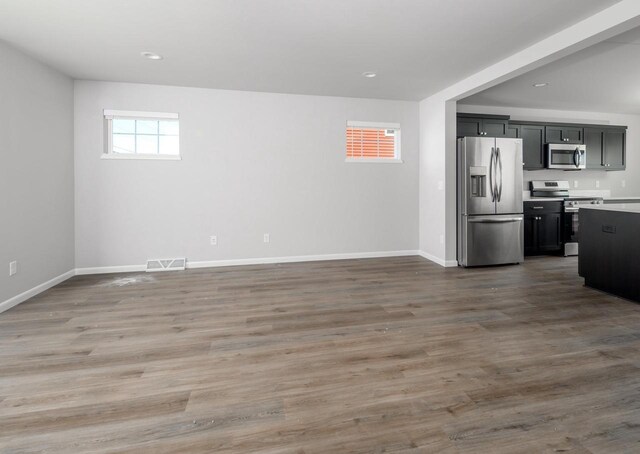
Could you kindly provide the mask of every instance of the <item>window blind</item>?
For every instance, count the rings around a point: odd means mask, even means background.
[[[346,132],[347,158],[391,159],[398,159],[398,145],[399,125],[393,124],[368,124],[360,122],[348,122]]]

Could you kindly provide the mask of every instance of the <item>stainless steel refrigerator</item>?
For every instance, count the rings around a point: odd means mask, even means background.
[[[462,267],[519,263],[524,261],[523,185],[522,139],[479,137],[465,137],[458,140],[458,262]]]

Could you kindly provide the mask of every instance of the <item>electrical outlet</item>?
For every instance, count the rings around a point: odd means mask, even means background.
[[[9,263],[9,276],[12,276],[16,274],[17,272],[17,261],[13,261]]]
[[[263,242],[266,243],[270,243],[270,235],[269,233],[265,233],[263,236]]]
[[[621,183],[622,188],[625,188],[626,186],[626,180],[622,180]]]
[[[210,236],[210,245],[213,246],[217,246],[217,236],[213,235],[214,236]]]
[[[578,188],[579,187],[579,183],[578,180],[574,180],[574,188]]]
[[[600,186],[600,181],[598,180],[596,180],[595,184],[596,188],[599,188]]]

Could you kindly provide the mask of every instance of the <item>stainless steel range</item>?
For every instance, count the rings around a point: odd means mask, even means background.
[[[545,181],[530,181],[530,193],[532,198],[551,198],[562,199],[563,205],[562,223],[563,227],[562,231],[564,251],[564,256],[569,256],[578,255],[579,249],[579,207],[586,205],[603,204],[603,197],[580,197],[570,196],[569,189],[569,181],[564,181],[547,180]]]
[[[564,200],[563,207],[563,233],[564,255],[567,256],[578,255],[579,249],[579,208],[584,205],[603,204],[603,198],[599,197],[569,197]]]

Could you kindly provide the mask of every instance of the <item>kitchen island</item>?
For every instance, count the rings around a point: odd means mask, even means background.
[[[638,302],[640,302],[640,204],[616,204],[585,206],[580,208],[579,273],[585,280],[585,285],[597,289]]]

